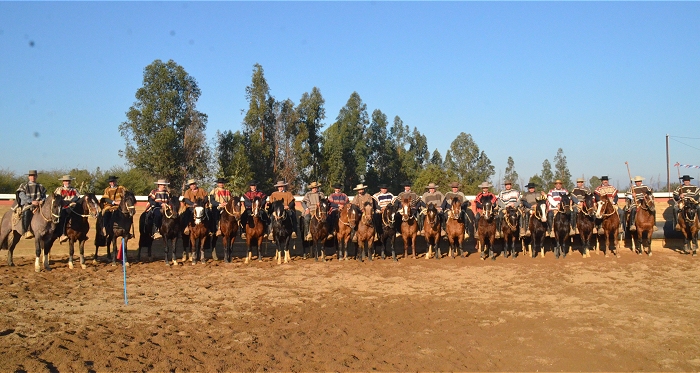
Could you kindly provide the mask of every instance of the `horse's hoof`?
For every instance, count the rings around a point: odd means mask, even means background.
[[[93,259],[92,264],[94,265],[98,264],[97,260]]]
[[[650,257],[652,256],[652,253],[650,252],[649,251],[647,255]]]
[[[85,264],[81,264],[81,268],[84,269],[88,268],[87,267]]]
[[[128,267],[130,266],[129,262],[125,262],[125,266]]]
[[[111,263],[111,266],[116,266],[116,263]]]
[[[70,269],[74,269],[74,265],[73,262],[69,262],[68,265]]]

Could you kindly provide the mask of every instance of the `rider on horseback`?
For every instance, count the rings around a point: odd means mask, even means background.
[[[333,239],[333,234],[337,229],[337,219],[339,219],[339,211],[350,201],[347,195],[341,191],[342,186],[338,183],[331,186],[334,188],[334,192],[328,198],[330,206],[327,222],[331,227],[328,231],[329,233],[327,239]]]
[[[377,205],[375,199],[370,194],[366,193],[367,186],[360,182],[353,190],[358,192],[352,199],[352,204],[358,206],[360,209],[360,211],[365,211],[363,210],[365,203],[370,203],[372,207],[372,211],[374,211]],[[357,242],[357,237],[353,234],[352,242]],[[375,234],[375,240],[377,237],[376,232]]]
[[[146,212],[153,214],[153,226],[154,228],[153,239],[158,239],[162,237],[159,231],[162,223],[162,203],[168,203],[170,199],[170,195],[168,189],[169,182],[163,179],[159,179],[155,184],[157,184],[157,188],[151,191],[148,196],[149,207],[147,208]]]
[[[448,211],[451,209],[451,205],[454,198],[458,199],[460,206],[462,206],[466,202],[466,198],[464,194],[459,190],[460,184],[457,182],[450,183],[451,191],[446,193],[443,201],[441,207],[443,211]],[[453,218],[466,222],[467,217],[466,212],[462,209],[460,209],[460,215]],[[446,224],[447,214],[443,214],[443,226]],[[465,223],[465,240],[468,236],[467,227]]]
[[[475,232],[475,238],[479,238],[478,225],[483,209],[482,204],[489,200],[492,204],[496,204],[497,198],[494,194],[489,191],[489,189],[492,185],[485,181],[478,186],[483,190],[476,196],[475,201],[476,207],[475,222],[477,229]]]
[[[673,219],[674,228],[677,232],[681,230],[678,222],[678,216],[683,206],[683,202],[687,197],[696,201],[700,201],[700,189],[696,186],[690,184],[690,180],[695,179],[687,175],[683,175],[681,179],[682,179],[683,184],[678,187],[673,193],[673,198],[676,202],[673,206],[673,212],[674,210]],[[698,205],[698,213],[700,213],[700,205]]]
[[[291,192],[290,192],[285,189],[289,184],[283,181],[279,181],[273,186],[279,189],[271,194],[269,199],[268,204],[271,204],[276,201],[280,200],[284,201],[284,210],[289,211],[292,221],[293,231],[291,235],[293,239],[297,238],[296,232],[298,229],[298,221],[295,208],[289,209],[290,204],[295,201],[294,197]],[[270,241],[274,240],[273,232],[270,232],[268,237]]]
[[[226,204],[230,201],[232,197],[230,191],[226,189],[225,184],[227,181],[225,178],[219,177],[216,181],[217,186],[209,192],[209,199],[211,206],[213,206],[212,212],[213,224],[212,226],[216,226],[217,229],[215,235],[218,236],[222,234],[220,227],[219,222],[221,215],[221,210],[225,208]]]
[[[441,224],[441,236],[444,237],[447,235],[444,228],[444,223],[443,210],[442,206],[445,199],[442,193],[436,190],[438,186],[433,183],[429,183],[429,185],[425,187],[427,190],[422,197],[422,203],[426,208],[432,204],[436,207]],[[425,208],[418,216],[419,229],[418,234],[422,236],[424,234],[423,229],[423,225],[425,217]]]
[[[241,226],[245,227],[252,213],[252,205],[255,199],[255,198],[259,198],[261,206],[265,206],[267,197],[263,192],[257,190],[258,183],[254,179],[248,183],[249,189],[241,198],[243,202],[245,210],[241,216]],[[261,220],[265,228],[269,223],[269,218],[264,208],[261,208],[260,211],[261,216]],[[242,238],[246,239],[245,238],[245,232],[242,232]]]
[[[123,186],[117,184],[118,176],[109,176],[108,179],[109,186],[105,188],[102,199],[103,203],[102,210],[102,225],[101,230],[103,236],[108,236],[105,227],[111,226],[111,219],[114,211],[118,209],[121,201],[124,196],[124,193],[128,190]]]
[[[400,209],[402,201],[407,198],[411,207],[410,214],[417,220],[417,206],[419,202],[419,198],[417,194],[411,190],[411,182],[405,180],[402,184],[404,191],[399,194],[394,204],[397,211]],[[397,223],[396,232],[396,237],[400,236],[400,225],[401,219],[396,219],[396,225]]]
[[[626,196],[628,203],[626,203],[626,208],[629,212],[629,231],[636,231],[636,227],[635,220],[637,209],[637,205],[639,200],[644,200],[645,196],[647,195],[651,196],[652,201],[653,199],[653,193],[652,189],[647,186],[642,184],[644,178],[640,176],[634,176],[636,177],[632,180],[635,185],[631,187]]]
[[[512,188],[512,181],[506,179],[504,182],[505,189],[500,192],[497,198],[497,203],[499,207],[499,210],[497,222],[497,228],[495,238],[500,238],[502,235],[502,223],[504,212],[507,207],[512,207],[518,209],[520,201],[520,192]]]
[[[579,177],[576,181],[577,186],[571,192],[572,196],[575,196],[579,203],[575,203],[573,207],[573,216],[577,216],[579,209],[582,208],[585,198],[585,196],[591,193],[590,189],[586,188],[584,185],[584,179]],[[574,228],[575,234],[579,234],[578,227],[573,222],[572,224]],[[593,229],[593,234],[596,234],[595,227]]]
[[[35,237],[31,230],[31,222],[33,215],[32,209],[39,206],[41,204],[46,200],[46,190],[43,185],[36,182],[38,174],[36,170],[30,170],[27,175],[28,177],[28,181],[20,185],[16,191],[16,202],[18,205],[13,207],[13,211],[16,207],[20,207],[21,221],[25,239],[30,239]]]
[[[325,198],[324,194],[317,189],[322,185],[316,182],[312,182],[307,186],[310,188],[310,192],[307,192],[304,196],[302,200],[302,206],[304,209],[304,218],[305,240],[310,242],[313,238],[309,230],[311,219],[311,211],[315,211],[317,207],[321,200]]]
[[[69,175],[65,175],[58,180],[62,182],[62,186],[58,187],[53,193],[63,197],[62,207],[58,224],[55,232],[61,232],[59,243],[62,243],[68,240],[66,233],[66,221],[70,213],[69,208],[73,207],[79,198],[79,194],[77,190],[71,186],[71,181],[75,179]]]
[[[617,207],[618,199],[618,190],[613,186],[609,184],[609,180],[608,176],[601,176],[601,185],[596,188],[594,192],[596,202],[600,202],[600,197],[603,195],[607,195],[609,199],[612,203],[614,208],[616,208],[621,221],[624,221],[624,211]],[[603,235],[603,232],[601,228],[602,220],[597,220],[597,227],[596,227],[598,234]]]
[[[547,219],[548,227],[547,237],[554,237],[554,233],[553,231],[554,227],[553,220],[555,211],[558,211],[562,195],[568,194],[567,190],[563,188],[563,184],[561,180],[557,179],[555,182],[555,188],[549,191],[547,195],[548,205]],[[570,234],[574,234],[574,228],[576,224],[576,215],[566,211],[567,214],[571,214],[570,222],[571,226],[570,230]],[[571,199],[574,205],[578,205],[578,199],[572,195]]]
[[[521,236],[528,237],[531,235],[529,228],[530,217],[533,213],[537,204],[537,201],[545,196],[546,196],[543,191],[535,192],[536,184],[529,182],[525,187],[527,188],[527,192],[524,192],[521,196],[521,207],[520,228]]]
[[[188,207],[183,211],[182,218],[186,225],[183,234],[188,235],[189,233],[189,224],[194,221],[194,214],[193,210],[197,201],[200,200],[207,200],[207,194],[205,190],[198,187],[196,179],[190,179],[187,181],[188,189],[183,193],[181,205],[181,209],[186,206]]]

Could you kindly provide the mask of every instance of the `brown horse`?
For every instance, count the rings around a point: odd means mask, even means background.
[[[327,225],[328,211],[329,204],[327,199],[321,199],[311,215],[309,230],[311,234],[313,243],[312,245],[312,249],[316,261],[318,261],[320,251],[321,260],[325,262],[325,243],[328,233]],[[303,258],[306,258],[306,253],[304,251]]]
[[[546,237],[547,226],[546,209],[547,199],[539,199],[536,204],[534,211],[529,219],[528,226],[531,233],[530,240],[531,247],[530,251],[532,259],[536,257],[539,250],[541,259],[545,254],[544,242]],[[528,251],[528,246],[523,239],[523,250],[524,252]],[[524,213],[531,213],[527,211]]]
[[[504,242],[503,253],[504,258],[506,258],[510,250],[510,257],[514,259],[516,257],[515,244],[518,240],[519,230],[519,217],[517,208],[511,206],[507,206],[503,214],[502,231],[503,235],[502,237]]]
[[[189,222],[189,235],[192,265],[196,264],[198,260],[203,264],[206,263],[204,248],[207,237],[208,239],[210,228],[209,230],[210,221],[208,207],[208,202],[200,198],[195,201],[193,209],[193,221]]]
[[[495,252],[493,249],[495,239],[496,227],[496,222],[494,209],[491,201],[486,201],[482,203],[482,210],[481,215],[478,221],[478,225],[477,229],[479,234],[477,243],[480,254],[480,259],[485,260],[486,258],[486,245],[488,245],[488,254],[491,259],[495,261]]]
[[[620,222],[620,217],[618,211],[609,199],[607,195],[602,195],[598,204],[596,218],[602,219],[601,230],[597,233],[602,236],[602,240],[605,244],[605,256],[608,257],[608,252],[614,250],[614,255],[619,258],[620,257],[618,248],[619,244]],[[599,241],[597,245],[601,245]]]
[[[557,210],[553,218],[554,246],[554,253],[557,260],[560,256],[561,254],[565,258],[570,247],[571,240],[570,236],[571,226],[571,215],[572,211],[571,200],[569,194],[565,193],[561,195],[561,200],[557,207]]]
[[[652,255],[651,248],[651,238],[656,224],[655,217],[655,205],[652,196],[645,194],[643,199],[634,202],[637,204],[635,220],[633,222],[636,228],[633,232],[631,241],[633,251],[640,255],[645,252],[645,246],[648,250],[647,253],[648,257]],[[639,245],[636,245],[637,241],[639,241]]]
[[[448,256],[454,258],[458,255],[462,258],[462,247],[465,236],[465,220],[464,218],[466,214],[463,213],[461,204],[456,196],[451,202],[450,209],[446,211],[447,215],[446,230],[449,247],[449,251]]]
[[[338,260],[347,260],[348,254],[348,245],[353,233],[356,229],[358,223],[361,216],[361,211],[356,205],[350,204],[346,204],[338,213],[338,217],[336,239],[336,251]]]
[[[75,248],[75,242],[79,243],[79,252],[80,262],[82,269],[86,269],[84,253],[84,245],[88,238],[87,235],[90,227],[88,221],[88,217],[97,218],[101,211],[100,205],[94,193],[88,193],[75,202],[75,207],[68,207],[69,213],[66,223],[66,234],[69,240],[69,255],[68,264],[70,269],[74,269],[73,259]]]
[[[700,224],[697,211],[698,202],[691,198],[684,198],[684,202],[678,217],[678,223],[684,236],[684,244],[683,248],[684,252],[688,254],[692,252],[693,257],[697,255],[697,249],[698,245],[697,240],[697,234],[700,229]]]
[[[224,254],[224,260],[227,264],[232,262],[233,245],[239,230],[238,220],[240,220],[241,212],[240,205],[237,203],[238,199],[234,197],[229,200],[221,211],[221,217],[220,215],[219,225],[221,232]],[[213,245],[213,250],[215,250],[217,237],[212,237]]]
[[[375,233],[376,232],[372,218],[374,213],[372,204],[370,202],[366,202],[362,208],[362,213],[360,221],[357,227],[356,238],[357,236],[357,241],[356,260],[359,256],[359,260],[363,263],[365,255],[365,248],[367,251],[367,256],[372,262],[374,254],[374,249],[373,245]]]
[[[435,250],[435,259],[441,259],[441,253],[439,245],[440,239],[441,220],[435,205],[431,203],[428,207],[425,214],[426,215],[423,227],[425,240],[428,246],[428,250],[425,256],[426,259],[430,259],[434,247]]]
[[[252,258],[252,251],[253,247],[257,247],[258,255],[258,261],[262,262],[262,243],[264,236],[264,232],[265,228],[261,213],[262,210],[260,197],[256,197],[252,203],[252,211],[246,224],[245,230],[246,235],[247,253],[245,263],[248,264]]]
[[[404,198],[401,204],[401,208],[399,211],[401,218],[401,222],[400,226],[402,239],[404,244],[404,258],[407,258],[409,245],[412,249],[412,257],[417,259],[415,244],[418,231],[418,224],[416,218],[411,212],[411,206],[409,198]]]
[[[595,202],[593,193],[589,193],[584,196],[581,207],[577,214],[577,227],[579,231],[579,234],[583,248],[583,258],[591,257],[589,252],[592,247],[591,242],[591,238],[595,239],[593,232],[595,225]],[[593,245],[596,249],[596,254],[598,254],[597,246]]]

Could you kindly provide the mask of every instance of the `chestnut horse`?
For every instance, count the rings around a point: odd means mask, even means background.
[[[435,258],[440,260],[441,256],[440,247],[439,248],[440,238],[441,220],[435,205],[430,203],[425,213],[426,216],[423,227],[425,240],[428,246],[428,249],[425,255],[425,259],[430,259],[434,247],[435,250]]]
[[[593,232],[595,225],[595,201],[593,193],[587,193],[583,198],[581,209],[579,209],[577,216],[577,227],[579,231],[579,234],[583,248],[583,257],[590,257],[590,251],[592,247],[591,242],[591,238],[595,239]],[[597,254],[599,253],[595,244],[594,246]]]
[[[319,255],[319,251],[323,262],[325,262],[325,242],[328,234],[327,225],[329,203],[327,199],[321,199],[311,215],[309,231],[312,237],[313,244],[312,245],[312,250],[316,261],[318,261]],[[303,258],[306,258],[306,252],[303,253]]]
[[[252,258],[252,253],[253,247],[257,247],[258,255],[258,261],[262,263],[262,243],[264,236],[264,224],[261,213],[262,209],[261,205],[261,201],[259,197],[255,197],[252,203],[252,210],[245,227],[247,249],[247,253],[245,263],[248,264]]]
[[[449,247],[449,251],[448,256],[454,258],[458,255],[462,257],[463,240],[465,239],[465,215],[462,210],[462,205],[456,196],[451,202],[450,209],[446,211],[447,215],[446,230]]]
[[[349,203],[344,205],[342,209],[338,213],[336,240],[336,247],[337,257],[339,261],[344,259],[347,260],[348,256],[348,247],[353,231],[355,231],[358,223],[361,216],[361,212],[358,206]]]
[[[503,236],[503,249],[502,254],[504,258],[508,257],[508,253],[510,250],[510,257],[514,259],[516,257],[515,244],[518,239],[519,229],[519,220],[518,211],[515,207],[507,206],[503,215],[503,221],[501,225]]]
[[[636,229],[633,233],[631,239],[633,251],[640,255],[645,252],[645,246],[648,250],[647,253],[648,257],[652,255],[651,248],[651,237],[655,227],[655,205],[652,196],[645,194],[643,199],[634,202],[637,204],[635,221],[630,223],[635,224]],[[639,241],[639,245],[635,244]]]
[[[236,197],[232,197],[224,206],[220,213],[219,227],[220,227],[224,252],[224,260],[227,264],[232,262],[233,245],[239,230],[239,222],[241,214],[240,206]],[[216,247],[217,236],[212,236],[212,247],[213,253]]]
[[[495,239],[496,225],[494,206],[490,200],[482,203],[482,209],[480,218],[479,218],[477,230],[479,234],[477,243],[480,254],[480,259],[485,260],[486,258],[486,244],[488,247],[488,254],[491,259],[495,261],[495,252],[493,249]]]
[[[607,195],[602,195],[598,204],[596,215],[596,218],[602,219],[601,230],[597,233],[602,236],[602,240],[605,245],[605,256],[608,257],[608,252],[614,250],[614,255],[619,258],[620,257],[618,248],[619,244],[620,222],[620,217],[618,211],[610,200]]]
[[[404,198],[401,205],[401,209],[399,211],[401,218],[401,225],[400,223],[401,234],[404,244],[404,258],[407,258],[409,245],[412,249],[412,257],[417,259],[415,244],[418,231],[418,224],[416,218],[411,212],[411,206],[409,198]]]
[[[91,216],[96,219],[101,211],[100,205],[94,193],[88,193],[79,199],[76,203],[74,207],[68,207],[69,213],[66,222],[66,235],[69,239],[69,255],[68,264],[70,269],[74,269],[73,259],[75,242],[77,241],[79,245],[79,250],[80,264],[82,269],[86,269],[84,253],[84,246],[90,226],[87,218]]]
[[[367,256],[372,262],[374,254],[374,245],[373,247],[375,232],[376,232],[372,218],[374,212],[372,203],[366,202],[362,208],[362,215],[359,223],[357,227],[356,238],[357,236],[357,244],[356,257],[362,262],[364,261],[365,253],[365,248],[367,251]]]
[[[692,250],[692,256],[697,256],[697,249],[698,245],[697,240],[697,233],[700,228],[700,224],[697,211],[698,202],[691,198],[684,198],[684,202],[678,218],[678,223],[684,236],[684,244],[683,249],[685,253],[690,254]]]

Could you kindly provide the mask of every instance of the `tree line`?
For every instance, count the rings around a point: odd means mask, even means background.
[[[261,65],[253,65],[251,83],[244,89],[248,106],[239,130],[217,131],[212,145],[208,143],[205,133],[208,117],[197,109],[197,103],[202,93],[196,80],[174,61],[156,60],[144,68],[143,85],[135,93],[136,100],[126,113],[126,120],[118,126],[126,145],[119,153],[126,161],[127,167],[115,167],[107,171],[69,170],[86,191],[99,191],[107,185],[106,178],[113,174],[120,177],[120,182],[138,194],[146,194],[153,186],[153,180],[161,178],[170,180],[172,189],[179,189],[191,177],[207,185],[220,176],[228,180],[227,186],[237,195],[246,191],[249,180],[258,180],[260,190],[269,191],[277,180],[285,180],[293,193],[302,193],[309,182],[317,181],[323,184],[323,190],[330,191],[332,184],[339,183],[348,194],[356,184],[365,183],[375,190],[379,184],[386,184],[391,192],[400,192],[404,181],[413,182],[417,191],[432,181],[446,191],[451,182],[458,181],[464,194],[477,194],[480,182],[493,179],[495,169],[486,153],[477,144],[471,135],[463,132],[458,134],[443,157],[437,149],[429,151],[427,139],[415,126],[411,129],[397,114],[392,120],[378,108],[369,112],[359,93],[352,92],[332,123],[326,126],[325,101],[318,86],[302,93],[297,104],[289,98],[279,100],[273,96]],[[529,177],[527,181],[536,183],[539,189],[552,189],[555,179],[561,179],[568,190],[574,186],[563,150],[559,147],[552,163],[545,158],[540,173]],[[12,193],[25,178],[0,169],[0,192]],[[496,180],[496,190],[504,179],[512,180],[515,188],[520,189],[525,184],[516,171],[514,159],[509,156],[502,180]],[[40,181],[52,187],[62,173],[54,170],[40,173]],[[595,187],[600,183],[595,176],[587,181]]]

